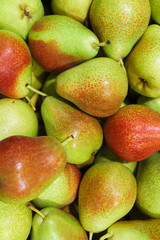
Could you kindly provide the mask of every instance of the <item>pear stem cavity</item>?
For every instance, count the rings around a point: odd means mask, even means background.
[[[106,233],[106,234],[102,236],[99,240],[104,240],[113,236],[113,233]]]
[[[89,240],[92,240],[93,236],[93,232],[89,232]]]
[[[109,39],[107,42],[103,42],[97,43],[93,42],[92,45],[93,48],[99,47],[103,47],[103,46],[111,44],[110,43]]]
[[[72,135],[70,136],[61,143],[62,145],[63,146],[64,146],[69,142],[74,139],[74,136]]]
[[[47,96],[47,94],[40,91],[34,88],[27,83],[25,86],[32,91],[42,96]]]
[[[32,205],[30,204],[28,204],[27,207],[38,214],[40,216],[44,219],[45,219],[45,215],[42,213]]]

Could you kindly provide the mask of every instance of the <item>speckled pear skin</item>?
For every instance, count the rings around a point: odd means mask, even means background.
[[[32,213],[30,209],[28,207],[27,209],[27,204],[11,204],[0,201],[0,239],[3,240],[26,240],[29,235],[31,229],[32,221]]]
[[[107,119],[104,125],[104,134],[105,140],[107,144],[111,149],[115,155],[126,161],[139,161],[143,160],[148,157],[149,157],[156,152],[160,150],[160,114],[152,109],[142,105],[134,104],[129,105],[125,106],[112,116]]]
[[[4,95],[11,98],[23,98],[29,93],[29,89],[26,86],[26,84],[31,84],[31,77],[32,69],[31,71],[32,61],[30,51],[26,43],[21,37],[14,33],[10,31],[4,30],[0,30],[0,50],[1,54],[0,63],[0,92]]]
[[[29,33],[29,38],[28,36],[29,43],[29,47],[34,58],[40,66],[49,72],[59,73],[76,65],[82,62],[92,58],[96,56],[100,47],[93,47],[92,44],[99,43],[99,41],[96,35],[82,24],[68,16],[56,15],[47,15],[38,20],[32,27]]]
[[[114,60],[106,57],[98,57],[90,60],[64,72],[60,74],[56,77],[55,87],[58,94],[62,97],[70,101],[74,104],[79,108],[89,114],[96,117],[106,117],[111,115],[115,113],[120,107],[127,94],[128,88],[128,80],[126,74],[120,64]]]
[[[115,223],[110,227],[108,229],[108,233],[112,234],[114,235],[106,239],[111,240],[121,240],[119,239],[128,240],[159,240],[160,234],[160,219],[151,219],[147,220],[136,220],[124,221],[120,221]]]
[[[51,3],[51,7],[54,14],[63,15],[69,16],[82,23],[86,20],[90,5],[91,5],[92,0],[52,0]]]
[[[136,199],[137,187],[136,181],[134,176],[128,168],[117,162],[106,162],[104,163],[98,163],[92,166],[87,170],[82,179],[80,184],[78,198],[79,218],[82,225],[84,229],[88,231],[93,233],[97,233],[102,231],[106,229],[112,224],[124,216],[130,211],[133,206]]]
[[[159,24],[160,24],[160,1],[158,0],[148,0],[150,1],[151,9],[151,16],[154,21]]]
[[[149,26],[148,27],[138,43],[135,46],[127,57],[125,65],[128,77],[129,83],[132,89],[141,95],[153,98],[160,97],[160,74],[158,70],[160,67],[160,47],[159,43],[160,39],[160,26],[157,24],[153,24]]]
[[[41,106],[41,112],[47,135],[55,137],[58,141],[63,142],[71,136],[75,137],[66,143],[64,147],[67,153],[67,163],[79,164],[83,163],[89,160],[94,153],[94,156],[101,146],[103,141],[103,133],[102,128],[97,119],[90,116],[62,101],[53,97],[54,96],[47,96],[44,100]]]
[[[151,12],[149,0],[118,0],[120,1],[114,0],[93,0],[90,10],[90,20],[93,30],[101,41],[106,41],[104,42],[110,41],[110,45],[107,45],[103,48],[106,55],[116,60],[122,59],[129,54],[132,48],[139,39],[146,29],[149,23]]]
[[[152,218],[160,218],[160,204],[159,200],[160,190],[160,174],[159,176],[160,168],[160,152],[157,152],[150,157],[139,163],[138,168],[136,179],[137,179],[138,189],[136,204],[140,211]]]
[[[76,240],[88,240],[87,234],[86,232],[82,227],[77,219],[70,214],[65,212],[62,210],[52,207],[48,208],[44,208],[40,211],[46,216],[43,220],[42,217],[37,214],[34,215],[32,225],[31,240],[48,240],[55,239]]]
[[[66,206],[70,204],[74,201],[77,196],[78,189],[81,178],[81,173],[77,166],[76,165],[67,163],[64,169],[54,181],[39,195],[31,202],[39,209],[41,209],[45,207],[52,207],[61,208]]]
[[[50,184],[57,178],[60,173],[65,167],[67,158],[65,149],[63,147],[55,138],[46,136],[36,137],[29,137],[16,135],[3,139],[0,143],[0,178],[1,182],[0,189],[0,200],[10,203],[25,203],[32,200],[36,197]]]

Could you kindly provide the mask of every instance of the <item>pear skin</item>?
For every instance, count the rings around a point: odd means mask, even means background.
[[[0,190],[0,200],[11,203],[24,203],[29,201],[33,199],[39,195],[43,190],[57,178],[60,173],[64,168],[66,164],[66,152],[63,147],[55,138],[46,136],[38,137],[32,137],[20,136],[16,135],[3,139],[5,140],[0,141],[0,183],[1,181]]]
[[[119,239],[128,240],[159,240],[160,234],[160,219],[150,219],[148,220],[139,220],[121,221],[117,222],[108,228],[108,233],[99,239],[100,240],[106,240],[104,239],[113,240],[121,240]]]
[[[103,141],[103,133],[102,128],[97,119],[90,116],[68,104],[60,100],[55,98],[52,96],[47,96],[44,100],[41,106],[41,112],[47,135],[55,137],[59,142],[63,142],[72,136],[74,138],[64,144],[64,147],[67,153],[67,163],[79,164],[83,163],[89,160],[93,154],[94,156],[101,146]]]
[[[99,43],[97,36],[93,32],[77,21],[68,16],[56,15],[49,15],[43,17],[36,22],[32,27],[29,33],[29,47],[31,51],[32,55],[38,64],[47,71],[50,72],[59,73],[76,65],[82,62],[92,58],[96,56],[99,50],[99,47],[94,45]],[[41,51],[38,50],[41,49]]]
[[[105,140],[107,144],[111,149],[115,155],[122,159],[126,161],[140,161],[150,156],[156,152],[160,150],[160,114],[152,109],[142,105],[134,104],[130,104],[119,109],[119,111],[112,116],[107,119],[104,125],[104,134]]]
[[[77,196],[78,189],[81,178],[81,173],[79,169],[73,164],[71,164],[67,163],[65,168],[64,169],[54,181],[39,195],[32,201],[35,206],[40,209],[44,208],[45,207],[54,207],[61,208],[66,206],[70,204],[74,201]]]
[[[98,57],[100,58],[95,58],[88,61],[65,71],[57,76],[55,85],[57,93],[62,97],[76,105],[79,108],[89,114],[96,117],[106,117],[111,115],[115,113],[119,109],[127,94],[128,88],[128,81],[127,76],[125,72],[118,62],[112,59],[105,57]]]
[[[136,175],[137,185],[137,194],[136,205],[140,210],[141,212],[150,217],[155,218],[160,218],[160,204],[159,200],[160,190],[160,177],[159,173],[160,169],[160,152],[157,152],[148,158],[140,162],[138,166],[137,177]]]
[[[32,60],[29,48],[24,40],[16,34],[10,31],[4,30],[0,30],[0,50],[1,54],[0,63],[0,92],[4,95],[11,98],[23,98],[28,95],[29,91],[30,90],[26,87],[26,83],[31,85],[32,78],[31,77],[31,72]]]
[[[103,47],[103,49],[106,55],[111,58],[118,61],[118,60],[122,59],[128,55],[132,48],[142,35],[148,26],[151,14],[151,9],[150,5],[149,0],[140,0],[142,1],[137,0],[133,1],[134,0],[93,0],[90,10],[90,20],[93,30],[98,37],[102,42],[109,42],[109,44]]]
[[[160,74],[158,70],[160,67],[160,48],[159,44],[160,38],[160,26],[157,24],[150,24],[138,42],[134,47],[127,57],[126,60],[125,65],[128,77],[129,84],[133,90],[142,95],[147,97],[154,98],[160,97]]]
[[[31,230],[32,220],[32,213],[30,209],[28,209],[26,204],[14,204],[6,203],[2,201],[0,201],[0,239],[3,240],[26,240]]]
[[[33,218],[31,236],[31,240],[47,240],[55,239],[76,240],[88,240],[87,234],[85,230],[82,227],[77,219],[70,214],[65,212],[62,210],[52,207],[44,208],[40,211],[44,218],[36,213]]]
[[[120,163],[116,162],[107,162],[103,163],[98,163],[90,167],[85,173],[81,181],[79,189],[78,198],[79,219],[84,229],[92,233],[97,233],[102,231],[106,229],[115,222],[124,216],[130,211],[134,204],[136,199],[137,190],[137,186],[135,178],[131,171]]]
[[[153,21],[159,24],[160,24],[160,4],[159,0],[148,0],[150,1],[151,9],[151,16]]]
[[[69,16],[78,21],[82,23],[86,20],[90,5],[91,5],[92,0],[66,0],[52,0],[51,3],[51,7],[54,14],[60,15],[64,15]]]

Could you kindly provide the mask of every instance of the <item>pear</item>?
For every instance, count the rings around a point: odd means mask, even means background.
[[[54,14],[60,15],[64,15],[69,16],[78,21],[82,23],[86,20],[90,5],[91,5],[92,0],[66,0],[51,0],[51,7]]]
[[[42,89],[42,91],[48,95],[48,96],[52,96],[57,98],[59,97],[60,99],[60,96],[56,93],[55,84],[55,80],[58,74],[54,73],[52,73],[48,75],[44,82]]]
[[[0,50],[1,54],[0,63],[0,92],[4,95],[11,98],[23,98],[28,95],[29,91],[30,91],[27,87],[28,83],[30,85],[32,80],[31,77],[32,58],[31,57],[30,51],[26,43],[21,37],[14,33],[10,31],[4,30],[0,30]]]
[[[160,190],[160,177],[159,173],[160,169],[160,152],[158,152],[143,161],[139,163],[138,167],[137,176],[136,176],[138,188],[137,193],[136,205],[140,210],[143,213],[153,218],[160,218],[160,204],[159,200]]]
[[[151,219],[149,220],[139,220],[121,221],[117,222],[108,228],[108,233],[99,239],[100,240],[106,240],[104,239],[113,240],[118,240],[122,239],[125,240],[159,240],[160,232],[160,219]]]
[[[32,213],[30,209],[28,209],[26,204],[14,204],[6,203],[2,201],[0,201],[0,239],[3,240],[26,240],[29,235],[31,229],[32,221]]]
[[[33,24],[40,18],[44,16],[44,9],[41,0],[20,0],[22,1],[16,0],[1,0],[0,3],[1,14],[0,15],[0,29],[4,29],[9,30],[16,33],[17,34],[25,40],[27,39],[28,33]]]
[[[125,65],[128,77],[129,83],[132,89],[138,93],[142,95],[147,97],[154,98],[160,97],[160,75],[158,69],[160,66],[160,48],[159,44],[160,38],[160,26],[157,24],[151,24],[153,25],[149,25],[145,32],[139,41],[135,46],[127,57]]]
[[[137,162],[129,162],[125,161],[122,159],[121,159],[114,154],[110,148],[106,145],[105,140],[102,146],[98,152],[98,153],[95,158],[94,163],[95,165],[95,163],[104,162],[108,162],[112,161],[117,162],[121,162],[122,164],[130,169],[133,174],[137,166]]]
[[[66,153],[62,145],[55,138],[46,136],[37,137],[15,136],[17,135],[3,139],[0,143],[0,183],[1,181],[0,190],[0,200],[11,203],[24,203],[34,199],[36,197],[50,184],[57,178],[60,173],[64,168],[66,164]]]
[[[152,109],[148,107],[142,105],[136,104],[130,104],[119,109],[114,115],[109,117],[106,121],[103,128],[105,140],[107,144],[111,149],[115,155],[122,159],[126,161],[140,161],[150,156],[156,152],[160,150],[160,114]]]
[[[155,98],[151,98],[147,97],[141,95],[137,100],[137,103],[143,105],[144,105],[160,113],[160,97]]]
[[[41,106],[41,112],[47,135],[54,137],[60,142],[64,141],[72,136],[72,139],[67,142],[64,146],[67,153],[67,163],[79,164],[83,163],[89,160],[91,156],[96,154],[96,153],[100,148],[102,144],[103,140],[103,133],[102,128],[97,119],[94,118],[84,113],[70,105],[52,96],[47,96],[44,100]]]
[[[57,239],[74,240],[86,240],[88,239],[86,231],[84,230],[77,219],[70,214],[65,212],[62,210],[52,207],[44,208],[39,212],[38,210],[36,214],[35,214],[33,218],[31,236],[31,240],[53,240]]]
[[[115,222],[124,216],[130,211],[134,204],[136,199],[137,190],[137,186],[135,178],[131,171],[120,163],[118,162],[102,162],[93,165],[86,171],[81,181],[79,189],[78,198],[79,218],[82,225],[84,229],[90,232],[90,237],[94,233],[100,232],[106,229]]]
[[[83,25],[77,21],[68,16],[58,15],[49,15],[43,17],[36,22],[32,27],[29,33],[28,40],[30,50],[33,57],[38,64],[47,71],[50,72],[59,73],[74,66],[78,64],[94,57],[97,55],[99,48],[99,41],[97,37],[93,32]],[[39,50],[42,49],[42,51]]]
[[[0,140],[1,140],[10,136],[17,135],[22,135],[26,136],[35,137],[37,136],[39,127],[38,123],[38,119],[36,114],[30,106],[25,102],[19,99],[3,98],[1,99],[0,100]]]
[[[114,0],[93,0],[90,10],[90,20],[93,30],[100,40],[102,41],[110,43],[102,48],[107,56],[121,62],[122,59],[127,56],[135,44],[139,39],[142,35],[148,26],[151,14],[151,10],[149,0],[118,0],[120,1]]]
[[[121,66],[115,60],[105,57],[98,57],[100,58],[95,58],[88,61],[65,71],[57,76],[55,85],[57,93],[62,97],[70,101],[74,104],[79,108],[89,114],[96,117],[106,117],[111,115],[115,113],[119,109],[127,94],[128,88],[128,80],[126,74]]]
[[[52,207],[62,208],[72,203],[75,199],[77,195],[79,185],[81,178],[81,173],[77,166],[76,165],[67,163],[65,168],[64,169],[54,181],[39,195],[32,202],[35,206],[39,208]]]
[[[156,23],[160,24],[160,4],[159,0],[148,0],[150,1],[151,9],[151,13],[152,21],[153,19]]]

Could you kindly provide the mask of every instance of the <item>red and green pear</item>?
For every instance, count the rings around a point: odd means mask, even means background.
[[[32,60],[29,48],[24,40],[16,34],[12,32],[5,30],[0,30],[0,92],[4,95],[11,98],[23,98],[28,95],[29,91],[30,90],[26,87],[29,83],[30,86],[32,81],[31,74]]]
[[[97,233],[102,231],[106,229],[115,222],[124,216],[130,211],[134,204],[136,199],[137,189],[136,179],[130,170],[122,164],[118,162],[101,162],[93,165],[86,171],[81,181],[79,189],[78,198],[79,219],[84,229],[88,231],[92,236],[92,233]]]
[[[32,55],[39,65],[47,71],[50,72],[58,73],[70,68],[82,62],[92,58],[96,56],[99,50],[99,41],[96,35],[90,30],[82,24],[75,20],[70,17],[61,15],[47,15],[38,20],[32,27],[29,33],[28,41],[29,45]]]
[[[55,86],[58,94],[62,97],[76,105],[80,109],[89,114],[96,117],[106,117],[111,115],[115,113],[119,109],[127,94],[128,88],[128,81],[127,76],[125,72],[118,62],[112,59],[105,57],[100,57],[89,60],[63,72],[59,74],[56,78]]]
[[[67,162],[74,164],[81,164],[88,161],[91,157],[91,156],[96,154],[96,153],[100,148],[102,144],[103,140],[103,131],[101,126],[96,118],[92,117],[69,104],[65,101],[63,101],[52,96],[48,96],[43,100],[41,107],[41,113],[42,117],[45,127],[47,135],[55,137],[59,142],[63,142],[67,139],[72,139],[65,142],[64,147],[67,153]]]
[[[35,198],[32,202],[37,208],[54,207],[61,208],[66,206],[70,204],[74,201],[77,196],[78,189],[81,178],[81,173],[77,166],[76,165],[67,163],[65,168],[64,169],[59,175],[42,193]]]
[[[150,156],[156,152],[160,150],[160,114],[152,109],[148,107],[142,105],[136,104],[130,104],[119,109],[114,115],[109,117],[106,121],[104,125],[104,134],[105,140],[107,144],[111,149],[115,155],[126,161],[140,161]]]
[[[66,152],[61,144],[55,138],[46,136],[36,137],[16,136],[16,135],[3,139],[5,140],[0,141],[0,200],[11,203],[23,203],[32,200],[36,197],[50,184],[57,178],[60,173],[64,168],[66,164]]]

